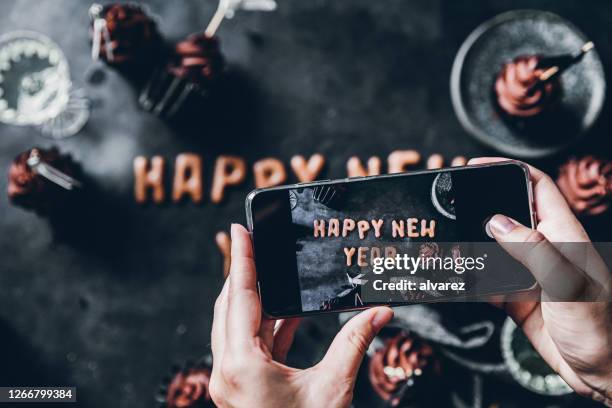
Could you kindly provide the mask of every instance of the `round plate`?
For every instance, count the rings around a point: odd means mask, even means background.
[[[592,50],[577,64],[569,68],[560,76],[561,96],[549,118],[534,131],[500,117],[493,93],[494,81],[503,64],[521,55],[539,54],[545,56],[576,52],[589,39],[569,22],[552,13],[533,10],[521,10],[503,13],[484,23],[471,33],[461,47],[454,61],[451,76],[451,93],[454,109],[463,127],[479,141],[506,154],[524,158],[539,158],[556,153],[576,141],[593,125],[603,106],[606,84],[602,64],[596,50]]]
[[[68,102],[71,83],[68,64],[62,51],[55,43],[45,36],[39,33],[30,31],[14,31],[0,36],[0,122],[13,125],[39,125],[58,116],[65,108]]]
[[[442,172],[437,175],[432,184],[431,195],[432,202],[437,211],[449,219],[456,220],[456,217],[454,205],[454,199],[452,195],[452,178],[450,172]]]
[[[533,347],[521,329],[519,329],[512,319],[508,317],[504,323],[501,334],[501,342],[502,354],[508,370],[513,378],[521,385],[529,390],[542,395],[557,396],[569,394],[573,391],[562,378],[551,369]]]

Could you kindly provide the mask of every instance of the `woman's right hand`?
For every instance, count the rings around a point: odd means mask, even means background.
[[[510,218],[500,214],[493,216],[488,225],[495,238],[508,253],[528,268],[538,282],[541,290],[540,301],[505,301],[499,303],[522,329],[534,347],[544,359],[576,392],[612,407],[612,311],[610,297],[612,285],[610,272],[593,247],[587,234],[572,212],[553,180],[543,172],[530,166],[538,223],[536,231],[527,227]],[[482,164],[505,160],[500,158],[478,158],[470,160],[469,164]],[[516,245],[517,241],[526,245]]]

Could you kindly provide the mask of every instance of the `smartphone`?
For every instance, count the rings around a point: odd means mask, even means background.
[[[377,274],[373,267],[378,258],[394,258],[403,253],[411,253],[416,257],[426,252],[440,251],[442,243],[448,247],[445,251],[454,258],[459,242],[463,251],[473,243],[490,243],[499,247],[487,233],[485,226],[491,216],[501,213],[535,229],[536,221],[528,167],[517,160],[489,164],[385,175],[319,181],[254,190],[246,198],[247,223],[252,237],[260,296],[264,312],[270,317],[279,318],[325,312],[354,310],[380,304],[394,305],[468,298],[472,294],[449,291],[428,290],[399,292],[399,297],[378,298],[366,295],[378,278],[388,274]],[[498,273],[495,279],[488,279],[490,273],[456,275],[454,270],[443,278],[454,282],[476,276],[477,282],[472,285],[480,296],[531,289],[536,283],[528,271]],[[413,278],[424,282],[423,275],[415,274]]]

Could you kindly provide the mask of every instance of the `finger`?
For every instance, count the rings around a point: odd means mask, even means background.
[[[289,350],[294,340],[295,333],[301,322],[301,318],[294,318],[290,319],[286,319],[278,321],[274,333],[273,358],[277,361],[284,364]]]
[[[385,326],[393,317],[393,311],[387,307],[377,307],[360,313],[349,320],[336,336],[323,359],[317,366],[323,368],[322,372],[334,373],[334,377],[339,381],[348,381],[352,386],[353,384],[363,357],[369,345],[381,328]]]
[[[533,191],[535,199],[535,204],[536,212],[539,223],[538,228],[546,237],[553,237],[556,242],[584,242],[589,241],[588,236],[580,223],[576,218],[556,184],[546,173],[528,164],[524,163],[528,168],[530,177],[533,183]],[[468,164],[472,165],[492,163],[504,161],[508,161],[509,159],[497,157],[482,157],[469,160]]]
[[[531,174],[538,174],[538,178],[534,181],[533,188],[533,192],[535,199],[535,209],[539,224],[538,229],[547,237],[553,237],[556,242],[588,242],[589,238],[584,229],[571,210],[565,199],[553,179],[539,170],[529,166]]]
[[[227,324],[226,332],[233,334],[226,339],[231,346],[237,346],[237,350],[242,350],[245,344],[251,345],[253,338],[257,336],[261,323],[261,307],[256,285],[256,273],[251,243],[249,234],[243,226],[234,223],[231,227],[231,235],[232,241],[230,274],[229,278]]]
[[[225,330],[228,305],[227,297],[229,284],[228,280],[226,280],[220,293],[215,303],[213,321],[211,333],[211,347],[214,360],[220,361],[223,355],[224,347],[224,340],[226,336],[226,332]]]
[[[498,243],[514,258],[523,264],[533,275],[542,288],[544,300],[561,300],[568,301],[581,300],[587,293],[590,283],[585,275],[557,250],[539,231],[530,229],[503,215],[497,214],[489,221],[488,226]]]

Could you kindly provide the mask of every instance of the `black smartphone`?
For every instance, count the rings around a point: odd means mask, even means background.
[[[380,277],[388,276],[373,267],[384,263],[376,260],[412,255],[417,260],[425,255],[441,258],[440,253],[446,251],[452,264],[460,247],[464,254],[472,243],[493,243],[484,227],[491,216],[498,213],[511,217],[525,225],[535,228],[535,215],[528,167],[516,160],[490,164],[296,184],[252,191],[246,199],[247,220],[252,236],[259,289],[264,312],[271,317],[277,318],[332,311],[355,310],[379,304],[393,305],[471,297],[470,293],[426,287],[422,290],[398,291],[402,297],[372,297],[372,284],[381,286]],[[493,279],[486,279],[493,274],[476,273],[478,281],[471,286],[480,296],[531,289],[536,282],[527,270],[521,272],[501,273]],[[454,270],[442,280],[456,283],[452,289],[459,289],[460,280],[469,280],[468,275]],[[423,275],[412,275],[415,279],[424,285]]]

